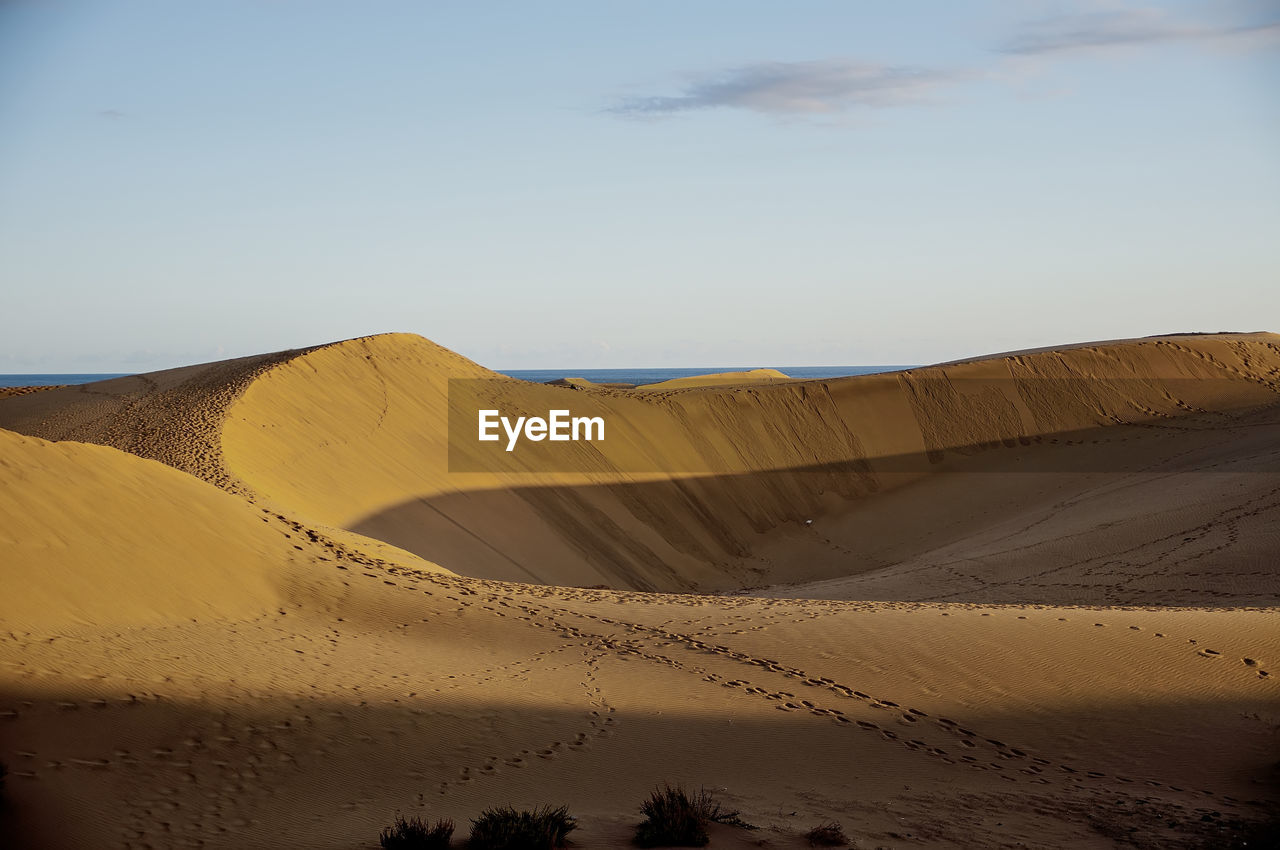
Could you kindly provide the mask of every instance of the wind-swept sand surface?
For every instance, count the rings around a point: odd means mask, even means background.
[[[804,831],[835,818],[860,847],[1230,847],[1280,802],[1280,637],[1277,518],[1280,501],[1280,337],[1251,334],[1156,338],[1029,353],[882,376],[629,391],[535,385],[503,378],[419,337],[394,335],[0,399],[0,434],[0,758],[9,768],[0,837],[16,847],[370,847],[397,811],[465,822],[488,805],[568,804],[580,820],[578,847],[625,847],[647,789],[665,780],[709,787],[760,830],[718,829],[712,847],[805,847]],[[502,408],[597,412],[618,429],[560,466],[466,472],[485,458],[449,452],[450,379],[481,383]]]

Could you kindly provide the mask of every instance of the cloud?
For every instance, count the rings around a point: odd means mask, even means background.
[[[1280,20],[1243,24],[1233,24],[1178,20],[1162,10],[1150,9],[1132,9],[1061,16],[1026,24],[997,50],[1002,53],[1016,55],[1040,55],[1073,50],[1154,45],[1177,42],[1247,42],[1280,38]]]
[[[924,67],[875,63],[842,58],[792,62],[768,61],[738,66],[715,72],[689,75],[684,89],[673,95],[623,97],[606,111],[630,117],[661,117],[679,113],[718,109],[736,109],[783,116],[815,116],[836,114],[859,108],[894,107],[936,101],[936,91],[970,80],[1011,78],[1026,72],[1020,57],[1052,56],[1078,51],[1184,43],[1225,46],[1241,50],[1280,42],[1280,18],[1250,22],[1182,19],[1164,10],[1147,8],[1115,8],[1111,11],[1070,14],[1029,22],[1015,29],[994,51],[1003,59],[971,67]]]
[[[799,115],[826,114],[844,111],[852,107],[889,107],[921,102],[934,90],[966,76],[961,72],[875,64],[845,59],[831,59],[803,62],[765,62],[742,66],[714,74],[697,76],[676,96],[627,97],[610,111],[626,115],[653,116],[719,108],[735,108],[764,113]]]

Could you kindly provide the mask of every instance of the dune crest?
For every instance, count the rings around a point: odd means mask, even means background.
[[[222,467],[220,435],[227,408],[255,379],[275,366],[303,354],[306,350],[290,350],[271,354],[246,357],[73,386],[60,387],[6,399],[0,410],[0,427],[49,440],[85,442],[108,446],[142,457],[159,461],[233,492],[240,486]]]
[[[346,529],[467,574],[496,579],[651,590],[720,590],[826,581],[907,564],[994,528],[1001,514],[1024,512],[1045,490],[1024,470],[1103,472],[1118,464],[1158,470],[1172,458],[1205,450],[1225,428],[1255,428],[1243,418],[1273,406],[1280,390],[1280,339],[1271,334],[1202,335],[1140,339],[1014,354],[890,374],[815,381],[786,380],[626,392],[580,383],[571,387],[530,384],[499,375],[414,334],[390,334],[0,400],[0,426],[47,438],[99,442],[167,463],[316,528]],[[568,407],[612,422],[610,439],[582,450],[573,469],[450,472],[449,381],[481,382],[496,404],[530,412]],[[967,516],[965,522],[940,525],[919,512],[875,526],[870,549],[866,522],[889,495],[905,486],[921,496],[907,499]],[[975,498],[951,492],[957,471],[1004,476],[1001,487],[982,487]],[[1140,601],[1142,594],[1083,589],[1075,596],[1044,601]],[[874,593],[915,599],[922,590],[888,576]],[[971,582],[929,584],[934,596],[975,590]],[[1163,605],[1187,600],[1201,581],[1183,597],[1161,590]],[[852,586],[827,584],[824,593],[854,593]],[[1257,593],[1235,581],[1248,602]],[[1248,557],[1231,568],[1248,572]]]
[[[222,436],[228,470],[270,500],[323,524],[356,530],[470,574],[500,579],[655,590],[720,589],[811,580],[862,571],[832,562],[831,545],[848,549],[854,541],[823,541],[793,533],[809,519],[843,515],[869,497],[937,476],[943,470],[1009,472],[1010,449],[1035,441],[1039,462],[1101,464],[1150,451],[1153,463],[1179,449],[1163,442],[1175,420],[1240,416],[1276,401],[1280,348],[1272,335],[1140,340],[845,379],[626,393],[581,386],[574,390],[505,379],[419,337],[390,335],[325,346],[281,365],[256,380],[230,408]],[[449,379],[490,379],[494,403],[532,412],[568,405],[630,429],[594,447],[577,470],[449,473],[447,424]]]

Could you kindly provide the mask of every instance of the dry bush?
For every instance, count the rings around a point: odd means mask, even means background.
[[[844,847],[850,845],[849,839],[845,836],[839,823],[833,821],[818,826],[805,835],[811,846],[830,847]]]
[[[690,796],[682,786],[665,784],[662,788],[655,789],[641,805],[641,812],[646,818],[637,828],[634,843],[641,847],[675,846],[680,847],[702,847],[709,842],[708,825],[714,822],[750,829],[755,827],[742,821],[737,812],[723,809],[710,792],[703,789]]]
[[[474,850],[551,850],[566,846],[566,835],[576,827],[576,819],[569,814],[566,805],[554,809],[548,806],[532,811],[518,811],[510,807],[502,807],[486,810],[477,818],[472,821],[472,830],[468,846]]]
[[[431,826],[419,818],[414,817],[407,820],[397,814],[395,822],[390,826],[383,829],[380,835],[380,846],[386,850],[445,850],[449,847],[454,825],[451,820],[441,819]]]

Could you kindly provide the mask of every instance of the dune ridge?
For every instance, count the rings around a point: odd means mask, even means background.
[[[69,440],[108,446],[169,465],[233,492],[244,492],[241,484],[228,475],[222,465],[220,437],[222,422],[230,405],[260,376],[272,368],[307,352],[308,348],[246,357],[73,386],[48,388],[41,392],[8,399],[0,416],[0,427],[49,440]]]
[[[879,535],[892,538],[873,559],[858,558],[866,528],[846,518],[876,513],[869,505],[902,487],[949,489],[942,472],[997,473],[1008,478],[994,502],[974,509],[988,517],[1017,505],[1034,482],[1023,470],[1043,467],[1045,474],[1125,463],[1151,469],[1213,438],[1229,420],[1242,429],[1252,411],[1270,409],[1280,390],[1280,347],[1274,334],[1162,337],[1007,355],[885,375],[627,392],[582,384],[573,389],[509,380],[419,336],[391,334],[33,395],[0,403],[0,426],[43,437],[104,443],[167,463],[321,529],[354,531],[478,577],[649,590],[729,590],[840,579],[929,555],[910,542],[925,536],[947,546],[976,529],[961,529],[944,541],[917,521]],[[536,412],[567,404],[630,429],[584,454],[574,470],[449,473],[449,381],[484,381],[498,404]],[[1069,602],[1133,601],[1085,593]],[[883,592],[899,599],[904,589],[891,579]],[[823,534],[801,533],[809,521],[819,521]],[[1175,593],[1161,602],[1187,601]]]
[[[130,624],[196,617],[227,617],[268,610],[281,596],[274,582],[292,568],[295,553],[243,501],[163,465],[108,448],[71,442],[53,443],[0,430],[0,514],[6,518],[0,533],[0,580],[8,591],[0,596],[0,620],[12,629],[45,629],[68,624]],[[149,518],[144,526],[133,521],[141,515]]]
[[[1280,349],[1270,334],[1241,337],[1156,339],[878,375],[744,387],[699,387],[641,394],[588,388],[569,390],[502,379],[426,341],[406,336],[376,337],[322,349],[274,370],[250,387],[231,408],[224,430],[224,451],[236,475],[270,498],[327,525],[347,527],[481,577],[652,590],[728,589],[820,577],[778,568],[765,550],[771,533],[787,536],[791,562],[831,560],[829,543],[788,535],[807,520],[846,513],[853,504],[966,463],[969,471],[1008,470],[1000,449],[1035,440],[1041,457],[1110,459],[1081,446],[1111,440],[1113,456],[1135,444],[1156,460],[1184,449],[1175,428],[1216,427],[1195,417],[1241,416],[1275,402]],[[533,412],[563,405],[630,426],[627,434],[592,451],[575,472],[449,473],[447,435],[448,380],[491,377],[495,403]],[[1168,391],[1174,382],[1202,397],[1182,398]]]
[[[0,554],[0,581],[9,591],[0,598],[0,620],[7,628],[38,631],[81,625],[123,626],[191,619],[229,619],[276,610],[313,580],[309,569],[326,562],[367,566],[394,563],[425,572],[448,572],[389,545],[330,529],[322,534],[163,464],[103,446],[68,441],[52,442],[0,430]]]

